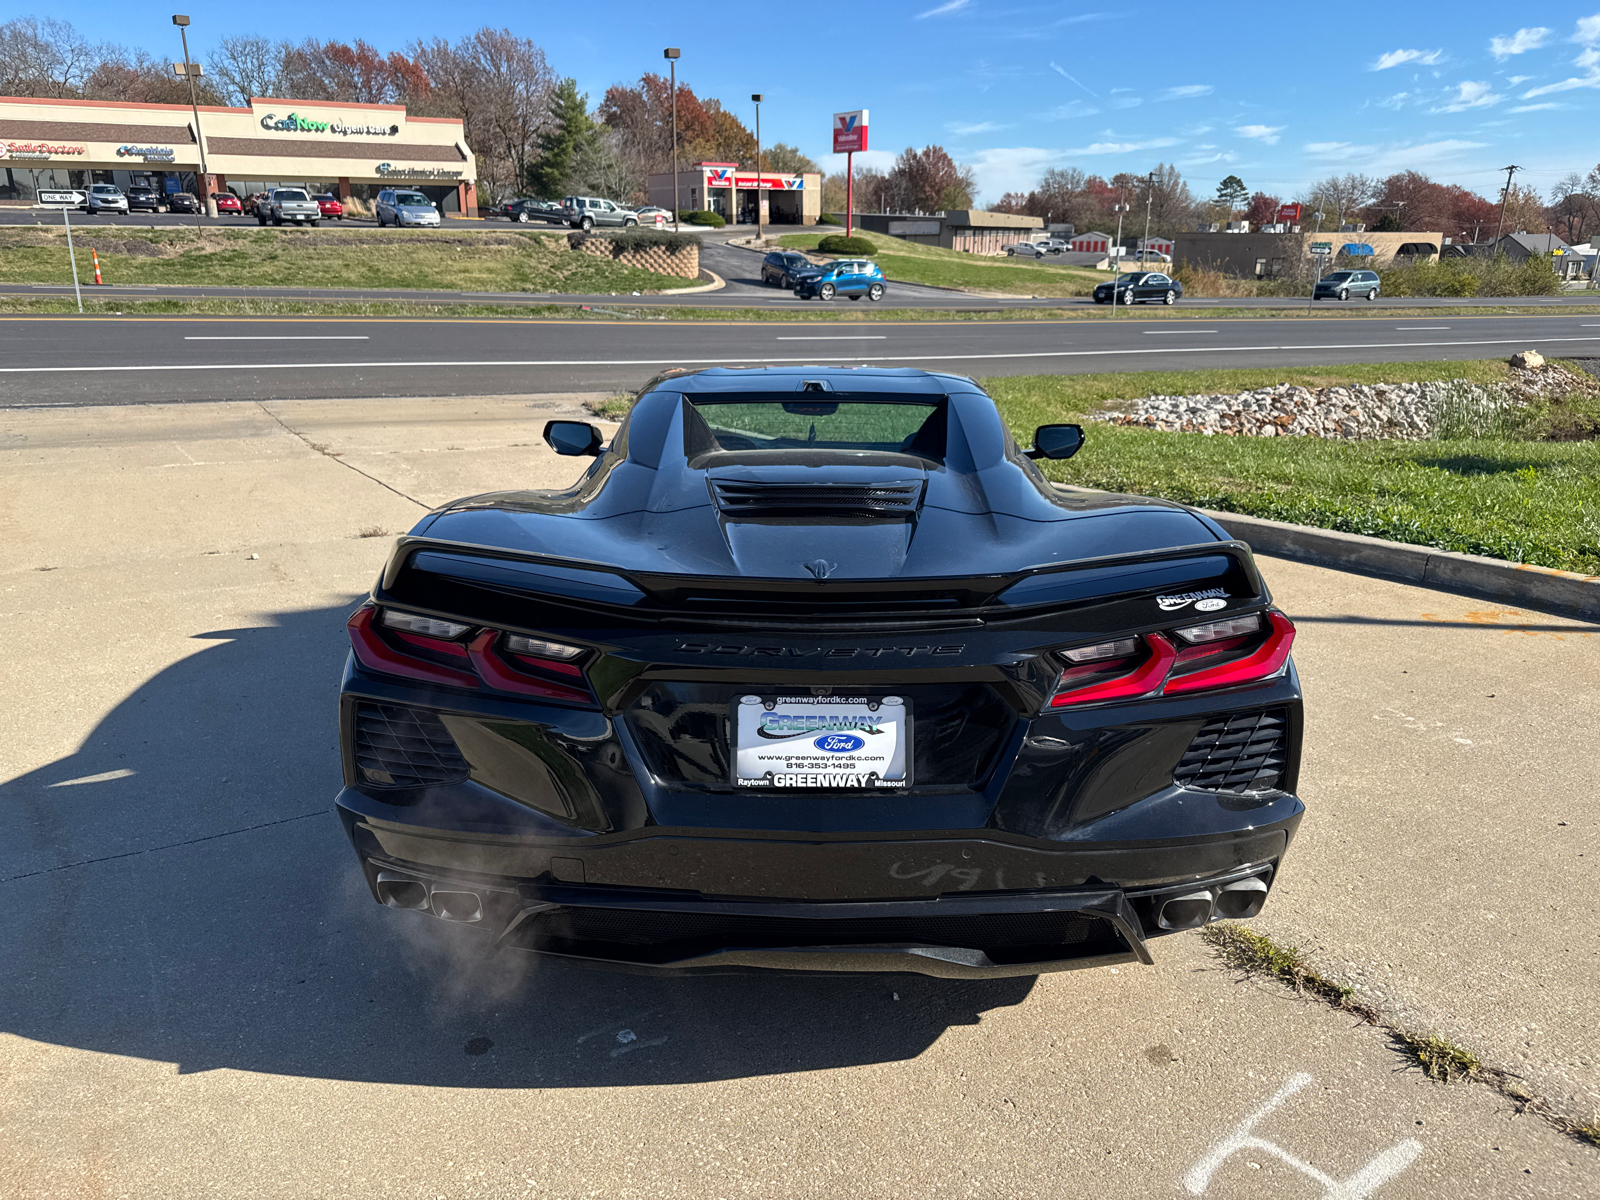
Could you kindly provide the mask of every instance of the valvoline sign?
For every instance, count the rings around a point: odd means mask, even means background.
[[[841,153],[863,151],[868,150],[868,110],[864,109],[851,112],[835,113],[833,117],[833,153]]]

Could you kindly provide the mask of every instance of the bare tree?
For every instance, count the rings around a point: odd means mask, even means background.
[[[1570,244],[1576,244],[1600,229],[1600,165],[1585,178],[1576,172],[1571,172],[1558,181],[1551,193],[1548,215],[1551,228]]]
[[[291,48],[287,41],[275,41],[259,35],[231,35],[222,38],[206,60],[213,86],[221,90],[231,105],[247,105],[252,98],[281,98],[289,91],[285,86],[286,60]]]
[[[117,52],[115,48],[91,43],[68,22],[27,17],[0,23],[0,94],[33,97],[68,98],[80,96],[89,77],[100,63]]]
[[[1325,213],[1324,228],[1336,231],[1342,224],[1352,220],[1359,212],[1374,200],[1379,191],[1378,183],[1369,177],[1358,173],[1351,173],[1341,176],[1332,176],[1316,182],[1300,199],[1311,208],[1307,211],[1321,211]]]

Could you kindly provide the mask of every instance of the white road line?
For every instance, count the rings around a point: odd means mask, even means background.
[[[783,341],[841,341],[886,340],[887,335],[839,335],[837,336],[779,336],[774,340]]]
[[[189,341],[322,341],[369,340],[369,335],[185,335],[184,340]]]
[[[1412,327],[1393,327],[1398,331],[1441,331],[1450,329],[1452,327],[1438,326],[1425,327],[1423,326],[1414,326]]]
[[[181,371],[374,369],[633,366],[684,366],[749,365],[754,357],[763,363],[811,364],[820,361],[815,357],[776,358],[758,355],[733,358],[676,358],[545,360],[420,360],[277,363],[153,364],[18,366],[0,367],[0,374],[46,373],[55,374]],[[1024,360],[1052,358],[1102,357],[1179,354],[1360,350],[1521,345],[1529,341],[1527,334],[1501,339],[1332,344],[1222,346],[1198,348],[1141,348],[932,355],[828,356],[837,362],[908,362]],[[1600,342],[1600,336],[1538,338],[1541,345]]]
[[[1141,331],[1147,336],[1170,335],[1205,334],[1215,334],[1219,332],[1218,330],[1197,329],[1199,330],[1180,329],[1182,330],[1151,330]]]

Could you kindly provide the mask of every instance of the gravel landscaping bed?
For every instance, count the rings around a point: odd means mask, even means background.
[[[1310,388],[1286,384],[1231,394],[1155,395],[1133,401],[1129,410],[1091,415],[1090,420],[1163,431],[1258,437],[1299,436],[1356,440],[1423,440],[1494,424],[1500,415],[1542,400],[1579,396],[1600,397],[1600,381],[1554,363],[1530,367],[1513,366],[1504,387],[1486,387],[1464,380]]]

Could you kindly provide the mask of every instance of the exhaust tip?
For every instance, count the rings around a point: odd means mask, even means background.
[[[435,888],[431,894],[432,910],[435,915],[445,920],[462,923],[473,923],[481,921],[483,914],[482,900],[477,893],[465,890],[448,890]]]
[[[379,899],[384,905],[401,909],[424,910],[428,909],[428,889],[421,881],[393,872],[383,871],[378,874],[376,881],[376,891]]]
[[[1219,917],[1233,919],[1246,919],[1258,915],[1264,904],[1268,890],[1266,882],[1257,876],[1224,885],[1216,899],[1216,912]]]
[[[1213,896],[1209,889],[1168,898],[1162,905],[1158,914],[1158,925],[1165,930],[1185,930],[1201,926],[1211,919],[1213,908]]]

